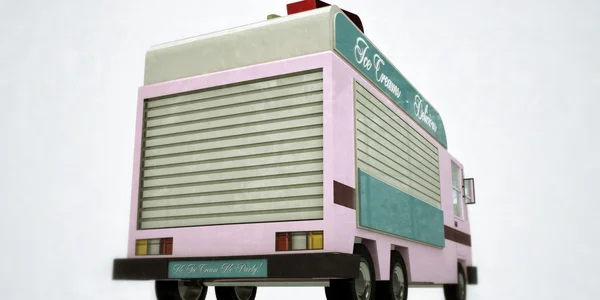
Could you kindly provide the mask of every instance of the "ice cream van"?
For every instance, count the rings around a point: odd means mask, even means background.
[[[366,299],[407,300],[409,286],[443,287],[446,300],[466,299],[467,285],[477,284],[477,268],[473,264],[468,205],[475,203],[474,178],[466,178],[463,165],[448,152],[446,130],[439,113],[366,36],[359,15],[320,1],[308,0],[287,4],[287,16],[272,15],[256,23],[150,47],[145,56],[144,85],[138,89],[135,144],[127,256],[113,261],[113,280],[153,280],[158,300],[203,300],[212,286],[218,300],[254,300],[261,286],[323,286],[326,299]]]

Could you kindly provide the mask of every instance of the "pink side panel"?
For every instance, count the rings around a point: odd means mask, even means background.
[[[131,195],[129,239],[128,246],[128,257],[132,257],[135,256],[135,232],[137,225],[138,203],[137,199],[139,191],[139,178],[141,158],[141,137],[143,118],[143,99],[138,97],[137,105],[134,149],[133,170]],[[138,91],[138,95],[141,94],[141,87]]]
[[[440,151],[440,164],[441,168],[440,173],[441,178],[442,200],[443,209],[444,213],[445,225],[449,226],[467,234],[471,234],[468,212],[468,206],[464,206],[465,219],[454,216],[452,189],[452,181],[451,162],[455,162],[462,171],[463,165],[446,151]],[[461,244],[456,244],[456,254],[459,260],[463,262],[465,267],[472,265],[472,248]]]
[[[440,171],[442,195],[443,203],[442,203],[444,212],[445,224],[465,233],[470,234],[470,225],[468,219],[468,212],[466,207],[465,212],[466,219],[462,219],[454,216],[452,189],[452,176],[451,165],[452,161],[457,164],[459,168],[463,168],[462,164],[455,159],[446,151],[440,151]],[[455,220],[457,222],[457,226],[453,225]]]
[[[334,151],[335,143],[333,139],[335,135],[335,130],[333,121],[334,115],[332,97],[334,93],[331,87],[331,56],[325,53],[320,55],[317,63],[323,68],[323,160],[324,164],[323,179],[324,184],[323,186],[324,200],[323,205],[325,221],[323,225],[326,229],[324,233],[324,250],[329,251],[335,244],[335,240],[330,238],[336,236],[335,229],[331,221],[335,219],[333,199],[333,175],[335,151]],[[300,57],[299,61],[304,61]]]
[[[440,157],[440,166],[443,171],[441,175],[443,193],[442,198],[442,208],[444,212],[444,224],[452,227],[454,222],[451,190],[449,157],[447,151],[432,138],[397,106],[365,80],[352,68],[335,54],[332,59],[333,65],[333,97],[335,113],[334,125],[335,129],[335,162],[334,179],[356,189],[356,173],[354,109],[354,79],[379,99],[433,144],[438,146]],[[392,247],[408,248],[409,260],[406,262],[410,270],[410,280],[414,282],[426,282],[447,283],[456,281],[456,243],[446,240],[446,247],[442,249],[371,231],[357,228],[357,221],[356,212],[340,206],[336,206],[336,229],[338,245],[335,250],[346,252],[352,246],[351,241],[356,237],[376,241],[376,251],[372,251],[373,259],[383,268],[376,270],[378,280],[389,280],[389,253]],[[470,254],[465,253],[465,259],[470,260]]]
[[[334,127],[333,144],[331,148],[333,169],[332,180],[336,181],[355,189],[356,185],[355,154],[354,121],[353,82],[349,77],[340,76],[340,72],[337,66],[339,62],[336,56],[331,53],[330,58],[331,76],[327,82],[327,89],[332,91],[331,99],[333,112],[332,126]],[[334,204],[332,199],[329,203],[335,213],[333,218],[335,235],[327,238],[334,240],[333,250],[344,253],[352,253],[354,244],[354,230],[356,227],[356,210]],[[350,217],[347,218],[341,217],[342,215]]]

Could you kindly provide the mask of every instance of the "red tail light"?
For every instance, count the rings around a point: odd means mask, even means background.
[[[173,243],[173,239],[171,238],[165,238],[161,239],[161,249],[160,254],[165,255],[171,255],[172,253]]]
[[[276,251],[286,251],[290,250],[290,237],[289,233],[277,233],[276,236]]]

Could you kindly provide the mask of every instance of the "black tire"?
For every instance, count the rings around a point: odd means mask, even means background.
[[[458,271],[457,274],[458,284],[447,284],[443,286],[445,298],[447,300],[466,300],[467,296],[467,279],[464,271],[461,265],[459,263],[457,267]]]
[[[257,291],[257,287],[231,287],[215,287],[215,294],[217,300],[254,300],[256,296]]]
[[[205,300],[207,293],[207,287],[202,285],[186,283],[182,281],[155,281],[155,291],[157,300]]]
[[[390,268],[390,279],[386,281],[382,281],[378,282],[377,296],[377,300],[406,300],[408,296],[408,278],[406,265],[401,254],[396,251],[391,251]],[[397,271],[400,271],[398,275]]]
[[[344,300],[351,299],[350,288],[349,286],[350,284],[349,280],[345,279],[335,279],[330,281],[330,286],[325,288],[325,294],[327,300]]]
[[[367,248],[361,244],[355,244],[353,254],[360,256],[361,264],[366,265],[366,269],[358,272],[368,271],[369,282],[363,283],[361,279],[361,274],[359,274],[359,278],[346,280],[330,280],[330,287],[325,287],[325,292],[327,300],[344,300],[348,299],[355,300],[376,300],[376,277],[373,262],[370,254]],[[360,288],[357,291],[357,287],[362,287],[362,285],[366,285],[365,291]]]

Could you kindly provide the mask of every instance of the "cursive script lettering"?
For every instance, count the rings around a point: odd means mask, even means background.
[[[381,83],[393,94],[398,98],[400,97],[401,93],[399,87],[395,85],[391,79],[384,74],[383,73],[379,74],[381,67],[386,64],[385,63],[383,59],[377,54],[374,55],[375,67],[375,76],[377,81]]]
[[[357,63],[363,67],[368,71],[370,71],[374,62],[375,66],[375,75],[376,81],[384,85],[384,87],[390,91],[396,98],[400,98],[401,94],[401,90],[389,77],[382,72],[382,67],[385,66],[385,61],[379,54],[375,53],[372,60],[369,59],[368,52],[369,47],[366,41],[361,37],[357,37],[354,49],[354,55]]]
[[[224,273],[230,273],[234,271],[235,269],[235,264],[223,264],[221,268],[223,274]]]
[[[369,47],[365,40],[363,38],[359,37],[358,37],[354,48],[354,52],[355,58],[358,64],[362,65],[365,69],[370,70],[372,66],[372,62],[367,56],[367,51]],[[361,48],[361,46],[363,47],[365,48]]]
[[[206,264],[177,264],[173,265],[172,270],[173,273],[185,273],[189,274],[200,273],[206,273],[213,274],[220,273],[225,274],[229,273],[244,274],[250,274],[255,275],[260,271],[264,264],[256,264],[248,265],[244,263],[224,263],[219,267],[215,265],[210,266]]]
[[[428,104],[424,104],[423,99],[421,99],[419,95],[415,95],[414,104],[414,111],[417,118],[422,121],[426,124],[435,132],[437,131],[437,125],[430,117],[428,111],[429,106]]]
[[[250,267],[245,264],[242,264],[238,265],[238,272],[241,273],[250,273],[253,275],[255,275],[262,266],[263,264],[257,267],[256,264],[251,267]]]

